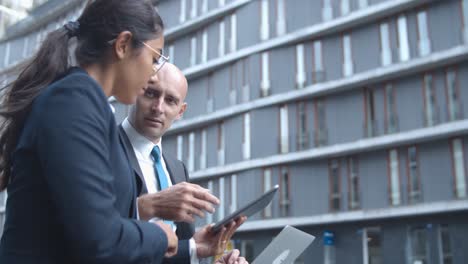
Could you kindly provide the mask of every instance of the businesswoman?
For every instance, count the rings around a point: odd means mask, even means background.
[[[124,104],[134,103],[149,79],[163,65],[163,23],[150,2],[143,0],[94,0],[84,11],[77,21],[67,23],[64,27],[50,33],[35,56],[27,63],[13,83],[4,89],[0,113],[2,117],[0,141],[0,156],[1,190],[7,187],[6,222],[0,244],[0,263],[28,264],[33,263],[160,263],[163,257],[174,255],[177,248],[177,239],[169,226],[161,223],[155,224],[131,219],[135,214],[135,187],[131,170],[125,155],[118,142],[118,133],[113,114],[107,100],[111,95]],[[75,57],[79,67],[69,67],[69,42],[76,42]]]

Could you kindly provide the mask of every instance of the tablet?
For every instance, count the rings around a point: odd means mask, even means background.
[[[251,216],[265,208],[272,200],[274,196],[279,188],[277,184],[274,188],[268,191],[258,198],[252,201],[243,207],[234,212],[227,216],[223,219],[216,223],[211,229],[215,232],[219,231],[222,227],[231,222],[242,216],[247,216],[247,217]]]

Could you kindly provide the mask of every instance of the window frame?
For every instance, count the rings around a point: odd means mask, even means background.
[[[423,194],[421,181],[420,166],[418,146],[414,145],[407,148],[407,154],[406,165],[407,173],[408,195],[408,200],[410,204],[415,204],[423,202]],[[415,160],[412,162],[410,152],[413,148],[414,150]],[[415,175],[412,174],[412,166],[416,167],[414,170]],[[416,189],[413,185],[413,180],[416,180]]]
[[[347,158],[348,185],[348,209],[351,210],[357,210],[361,208],[361,195],[360,188],[359,165],[359,160],[355,157],[351,156]],[[353,173],[353,169],[354,167],[356,172],[357,173]],[[357,179],[356,183],[353,180],[353,178]],[[353,188],[353,187],[355,183],[357,188]],[[353,164],[353,168],[352,168],[351,164]],[[354,197],[356,200],[352,199]]]
[[[468,180],[467,175],[466,160],[465,155],[464,142],[463,138],[459,137],[455,137],[450,140],[450,147],[452,163],[453,185],[453,191],[455,199],[465,199],[468,197],[467,182]],[[456,161],[455,145],[455,141],[459,141],[460,143],[461,158],[463,167],[460,172],[465,175],[457,176],[458,172]],[[459,187],[459,178],[463,179],[463,184]],[[462,195],[458,194],[461,188]],[[464,189],[463,187],[464,184]]]
[[[418,52],[420,57],[429,55],[432,51],[431,46],[432,48],[431,42],[429,26],[429,22],[428,13],[426,10],[420,10],[416,15],[416,21],[417,27],[416,25],[418,44]],[[425,25],[421,25],[424,21]]]
[[[290,170],[289,166],[281,166],[279,169],[279,203],[280,213],[281,217],[285,217],[290,216],[291,212],[291,177]],[[286,188],[284,187],[284,183],[288,184],[287,185]],[[286,181],[285,182],[284,177],[286,177]]]
[[[289,153],[290,148],[289,145],[289,115],[288,106],[287,104],[283,104],[279,106],[279,152],[280,154],[284,154]]]
[[[388,172],[387,174],[388,182],[388,186],[389,202],[390,206],[399,206],[403,204],[402,189],[402,182],[400,170],[400,165],[398,149],[394,148],[393,149],[389,149],[387,152],[387,168]],[[394,165],[393,163],[392,165],[392,158],[391,153],[395,153],[396,156],[395,161],[396,165],[396,169],[395,173],[397,174],[395,180],[393,177],[394,175],[392,169]],[[397,194],[394,194],[394,184],[395,186],[394,180],[399,182],[396,183],[398,189],[396,190]],[[398,199],[398,201],[394,202],[394,199]]]
[[[330,159],[328,163],[329,177],[329,211],[332,212],[337,212],[341,211],[343,206],[342,207],[341,180],[341,175],[340,160],[338,159]],[[337,173],[336,178],[337,182],[336,185],[337,189],[335,193],[334,186],[335,188],[334,176],[333,172],[332,172],[335,168]],[[334,208],[335,204],[334,203],[336,199],[338,202],[338,208]],[[333,166],[336,165],[336,167]]]
[[[401,62],[405,62],[411,60],[411,54],[409,41],[408,28],[408,23],[406,15],[403,14],[397,17],[397,43],[399,52],[399,61]],[[404,28],[404,33],[403,31]]]

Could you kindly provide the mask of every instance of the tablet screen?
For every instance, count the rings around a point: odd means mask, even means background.
[[[258,198],[252,201],[243,207],[234,212],[215,224],[212,229],[215,232],[219,231],[223,226],[233,221],[242,216],[247,216],[247,217],[251,216],[265,208],[269,204],[273,198],[279,187],[277,184],[274,188],[268,191]]]

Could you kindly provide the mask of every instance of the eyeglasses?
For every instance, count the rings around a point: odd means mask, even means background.
[[[168,60],[169,62],[169,57],[164,56],[162,53],[153,48],[149,45],[144,42],[142,42],[143,45],[155,53],[156,53],[157,57],[158,58],[154,60],[153,65],[153,69],[155,75],[164,65]]]
[[[143,45],[155,53],[156,53],[157,57],[153,60],[153,75],[154,75],[163,67],[165,63],[169,61],[169,57],[162,54],[162,52],[156,50],[146,43],[145,42],[141,42]],[[109,45],[113,45],[115,43],[116,39],[114,39],[107,42]]]

